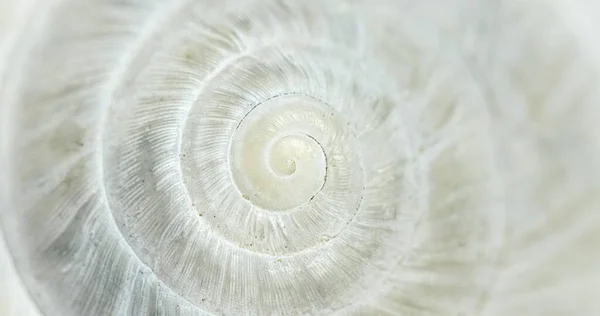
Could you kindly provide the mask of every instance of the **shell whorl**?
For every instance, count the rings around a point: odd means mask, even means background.
[[[595,246],[581,244],[575,230],[592,234],[600,225],[600,217],[590,212],[597,202],[599,144],[595,141],[598,93],[592,88],[600,71],[590,68],[591,60],[563,28],[552,23],[553,13],[524,15],[528,6],[449,0],[447,13],[431,4],[346,1],[192,1],[62,1],[41,4],[8,57],[15,62],[4,69],[1,98],[10,109],[12,143],[3,142],[4,196],[11,210],[0,214],[0,224],[17,270],[35,305],[46,315],[277,315],[281,314],[436,315],[516,315],[514,311],[548,312],[539,302],[552,297],[556,310],[593,315],[600,307],[584,297],[575,303],[551,285],[567,287],[576,265],[581,275],[592,276],[581,291],[600,288],[592,268],[600,259],[583,255]],[[575,263],[558,262],[560,253],[582,257]],[[548,37],[536,37],[535,28],[547,29]]]

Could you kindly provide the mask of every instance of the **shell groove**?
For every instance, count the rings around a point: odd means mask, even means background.
[[[6,276],[20,292],[23,313],[50,315],[501,315],[600,314],[600,307],[591,294],[600,289],[598,245],[600,178],[598,130],[598,65],[585,41],[572,35],[575,28],[555,7],[534,2],[408,1],[224,1],[217,4],[208,1],[62,0],[39,4],[6,52],[2,67],[2,196],[0,263],[8,261]]]

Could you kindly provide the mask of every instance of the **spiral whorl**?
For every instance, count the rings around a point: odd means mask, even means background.
[[[0,157],[9,162],[10,209],[0,215],[1,228],[24,284],[40,311],[48,315],[331,315],[513,315],[515,310],[544,310],[536,304],[548,288],[526,298],[510,296],[544,278],[555,281],[568,273],[541,264],[554,248],[546,246],[546,236],[554,236],[565,245],[576,238],[570,227],[593,229],[598,217],[582,211],[597,204],[583,198],[581,203],[546,203],[542,196],[558,196],[558,192],[593,197],[593,181],[575,165],[595,171],[598,144],[582,135],[592,135],[598,93],[570,82],[597,82],[596,73],[588,69],[571,44],[562,50],[535,50],[551,43],[535,36],[532,25],[549,26],[545,15],[520,25],[521,7],[453,0],[426,3],[407,1],[242,1],[60,0],[41,4],[12,50],[12,64],[6,67],[0,98],[12,110],[10,131],[15,140]],[[586,224],[567,226],[567,211],[587,219]],[[557,41],[572,44],[567,33],[548,27]],[[538,73],[543,85],[525,79]],[[585,256],[583,272],[596,261]],[[565,112],[566,104],[577,104],[578,111]],[[552,72],[556,64],[572,71]],[[497,25],[514,27],[500,32]]]
[[[327,176],[327,155],[321,144],[324,141],[329,143],[328,136],[334,133],[331,121],[323,119],[334,115],[333,110],[325,111],[327,107],[318,103],[316,108],[310,105],[315,100],[283,95],[259,104],[244,117],[235,132],[231,141],[230,166],[232,176],[243,197],[258,207],[269,210],[287,210],[311,201],[323,189]],[[328,149],[329,154],[333,153]]]
[[[286,7],[274,8],[278,13],[263,19],[259,10],[243,26],[226,24],[214,26],[220,33],[211,34],[195,23],[185,24],[169,44],[162,47],[121,94],[133,102],[121,101],[127,107],[115,107],[104,137],[110,149],[105,151],[104,169],[110,208],[122,232],[144,263],[150,261],[160,280],[198,306],[225,306],[239,310],[248,305],[256,306],[259,314],[289,306],[298,311],[322,309],[360,274],[363,266],[378,248],[381,237],[360,223],[359,213],[370,176],[363,169],[361,151],[383,145],[366,141],[373,133],[357,134],[374,118],[357,116],[353,111],[366,107],[375,114],[392,111],[395,95],[383,94],[381,87],[390,84],[369,80],[378,69],[356,46],[360,41],[343,42],[341,36],[360,39],[356,25],[340,34],[337,30],[316,28],[325,18],[308,11],[301,15]],[[176,78],[180,92],[157,88],[168,85],[164,78]],[[377,188],[367,197],[367,202],[379,205]],[[259,42],[242,40],[260,33]],[[292,32],[299,34],[291,40],[280,36]],[[172,65],[170,74],[165,75],[164,65]],[[241,17],[230,16],[227,21],[243,21]],[[201,257],[203,265],[193,265]],[[326,38],[328,42],[319,43],[318,38]],[[229,288],[221,292],[210,289]],[[319,284],[319,292],[312,284]]]

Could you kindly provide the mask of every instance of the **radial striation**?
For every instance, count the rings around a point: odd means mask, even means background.
[[[61,0],[36,2],[0,51],[1,152],[0,157],[0,283],[7,279],[10,295],[0,294],[0,314],[17,315],[477,315],[600,315],[600,247],[600,130],[599,66],[592,40],[586,40],[583,11],[560,2],[438,0],[422,1],[299,1],[285,0],[253,1]]]

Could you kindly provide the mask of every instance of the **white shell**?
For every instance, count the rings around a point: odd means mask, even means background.
[[[466,0],[392,1],[323,1],[261,0],[243,1],[72,0],[38,1],[1,0],[0,75],[1,133],[0,176],[0,315],[469,315],[600,315],[600,80],[600,42],[596,36],[600,6],[590,1],[470,1]]]

